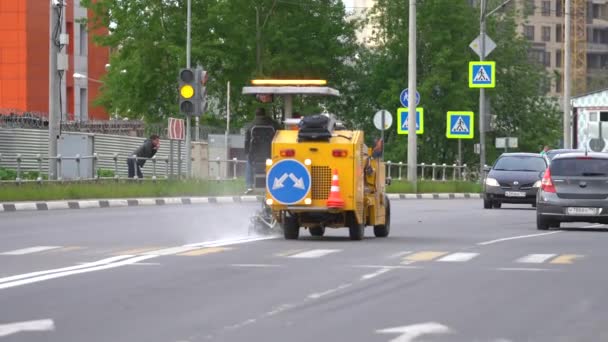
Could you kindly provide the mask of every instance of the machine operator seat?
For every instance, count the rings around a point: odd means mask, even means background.
[[[266,160],[271,158],[272,141],[276,132],[275,128],[271,126],[266,126],[256,125],[251,128],[250,152],[251,156],[250,158],[253,175],[253,187],[259,189],[265,189],[266,185]]]

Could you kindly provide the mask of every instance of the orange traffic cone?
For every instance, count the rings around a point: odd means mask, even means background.
[[[334,169],[332,180],[331,188],[329,197],[327,201],[327,208],[343,208],[345,205],[345,203],[341,196],[340,191],[339,184],[338,173],[337,169]]]

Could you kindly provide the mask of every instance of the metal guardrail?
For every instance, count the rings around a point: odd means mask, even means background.
[[[91,155],[82,156],[78,154],[74,156],[66,156],[58,155],[55,157],[50,157],[39,154],[33,156],[18,154],[12,156],[8,156],[0,154],[0,168],[3,161],[16,161],[16,179],[2,182],[15,182],[19,183],[26,182],[40,182],[52,181],[47,173],[47,178],[43,179],[43,166],[50,160],[55,160],[57,164],[57,181],[64,181],[62,174],[63,163],[67,161],[74,161],[76,164],[76,177],[69,181],[82,181],[106,179],[130,179],[126,177],[119,176],[119,161],[126,163],[128,159],[133,158],[136,160],[144,160],[152,162],[152,173],[151,180],[158,180],[160,175],[163,179],[168,179],[170,173],[169,158],[142,158],[134,155],[126,158],[121,158],[118,153],[111,155],[102,155],[95,153]],[[113,160],[114,167],[113,171],[114,177],[99,177],[99,171],[101,170],[98,166],[100,159]],[[38,172],[38,177],[34,180],[23,179],[22,177],[26,171],[23,170],[22,163],[28,160],[37,162],[37,170],[28,170]],[[93,177],[83,176],[82,169],[82,161],[92,160]],[[164,163],[164,173],[158,173],[157,163]],[[140,180],[144,179],[136,177],[132,179]]]
[[[134,156],[122,157],[117,153],[107,155],[94,153],[93,155],[58,156],[50,158],[41,154],[33,155],[18,154],[9,156],[0,154],[0,169],[3,162],[9,161],[16,162],[16,176],[14,180],[5,180],[1,182],[46,182],[51,177],[43,178],[45,168],[49,160],[55,160],[57,164],[58,181],[66,181],[62,178],[64,162],[69,161],[76,162],[76,176],[69,181],[83,181],[109,179],[119,180],[129,178],[120,175],[119,161],[126,164],[128,159],[145,160],[151,164],[151,176],[149,180],[167,179],[171,178],[170,161],[169,157],[161,158],[142,158]],[[417,165],[418,178],[423,181],[475,181],[479,180],[476,167],[471,167],[466,164],[461,165],[453,164],[421,163]],[[241,166],[245,165],[248,161],[235,158],[229,159],[217,158],[208,160],[209,171],[215,168],[214,174],[207,177],[207,179],[222,180],[233,180],[245,177]],[[407,163],[386,161],[386,177],[398,180],[407,179]],[[87,175],[83,175],[83,169],[82,162],[92,160],[92,178]],[[114,166],[112,170],[98,168],[101,160],[110,160]],[[22,166],[28,160],[30,166],[32,160],[38,165],[35,170],[29,168],[26,172]],[[24,173],[33,171],[37,173],[37,179],[23,179]],[[99,176],[101,170],[113,171],[113,177]],[[143,180],[135,176],[134,180]]]
[[[478,179],[476,170],[465,164],[460,165],[454,164],[449,165],[445,163],[440,164],[434,163],[429,164],[421,163],[417,165],[418,179],[420,180],[441,181],[473,181]],[[395,175],[397,180],[407,179],[407,163],[387,161],[386,164],[386,174],[387,178],[394,178]],[[393,177],[393,173],[396,168],[396,173]],[[405,167],[405,172],[403,171]]]

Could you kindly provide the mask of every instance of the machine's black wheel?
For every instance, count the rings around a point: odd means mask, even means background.
[[[536,221],[537,223],[537,229],[540,230],[548,230],[552,225],[554,223],[541,215],[537,213]]]
[[[550,227],[553,228],[560,228],[561,224],[561,222],[557,221],[553,221],[550,223]]]
[[[496,209],[500,209],[502,204],[501,202],[495,201],[493,202],[492,203],[492,207]]]
[[[357,222],[357,219],[353,211],[350,216],[349,225],[349,236],[351,240],[362,240],[364,236],[365,228],[365,224]]]
[[[385,196],[385,224],[381,225],[375,225],[374,228],[374,235],[377,237],[386,237],[389,235],[390,231],[390,202],[387,196]]]
[[[483,201],[484,205],[484,209],[491,209],[492,207],[492,202],[489,200],[484,199]]]
[[[315,227],[310,227],[309,230],[311,236],[321,237],[324,235],[325,231],[325,227],[319,226]]]
[[[299,235],[300,228],[299,226],[298,217],[296,216],[287,216],[287,214],[284,218],[283,225],[283,230],[285,239],[292,240],[298,239]]]

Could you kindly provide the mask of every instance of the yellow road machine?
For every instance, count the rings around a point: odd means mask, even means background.
[[[282,229],[285,239],[298,239],[301,228],[308,229],[312,236],[323,236],[326,228],[348,228],[350,240],[362,240],[366,226],[373,226],[375,237],[388,237],[390,230],[390,202],[385,193],[385,165],[380,152],[366,146],[363,131],[346,129],[332,114],[305,115],[300,118],[292,118],[292,95],[305,95],[339,96],[339,92],[333,89],[316,85],[278,85],[276,80],[269,85],[260,84],[242,89],[244,94],[283,96],[284,100],[285,128],[274,132],[263,166],[254,166],[256,187],[265,189],[262,209],[252,218],[252,230],[259,233]]]

